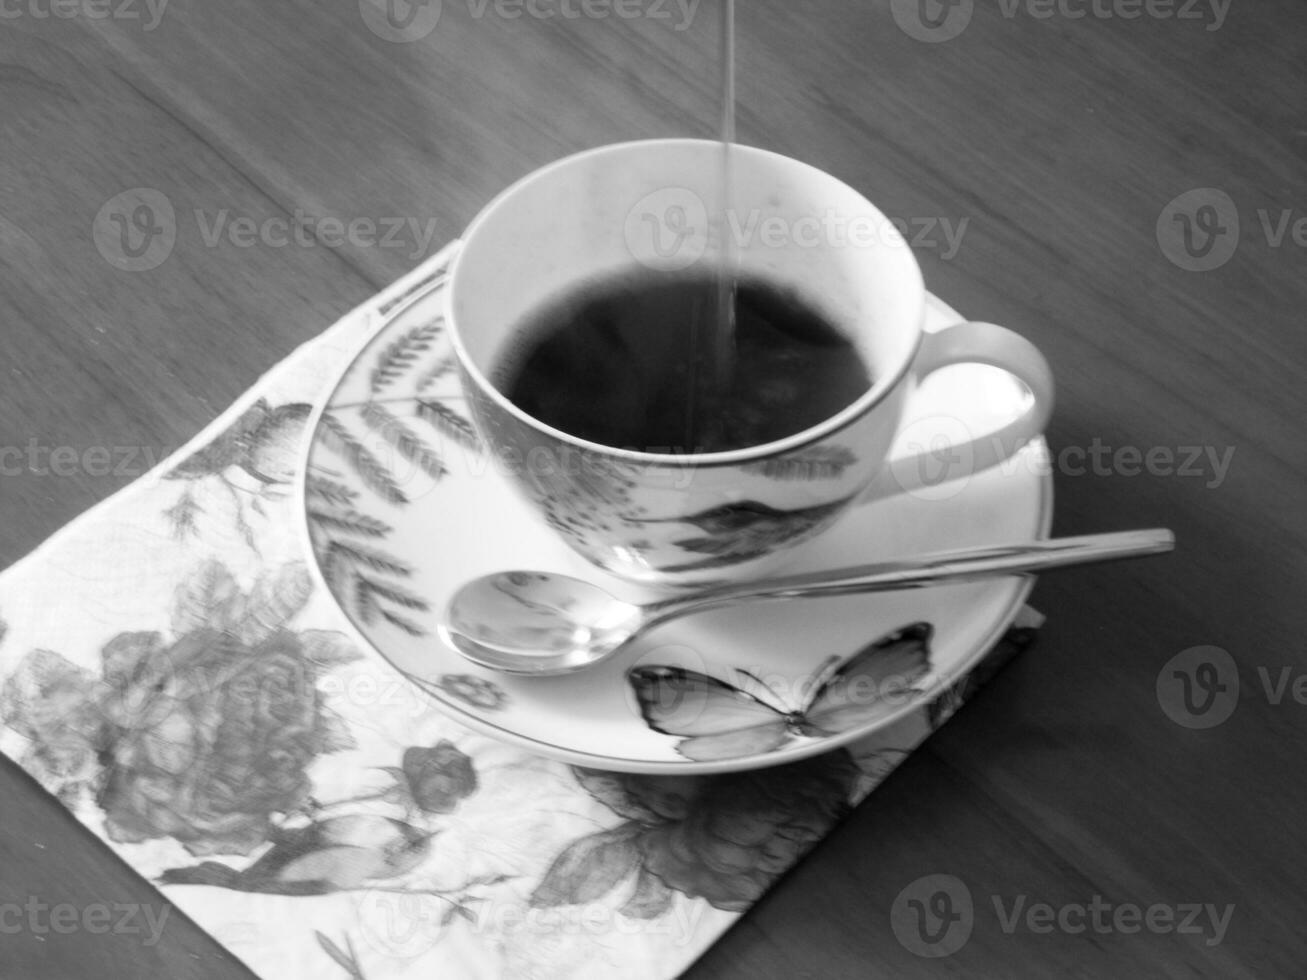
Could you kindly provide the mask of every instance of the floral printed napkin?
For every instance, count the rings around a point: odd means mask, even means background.
[[[353,645],[331,600],[312,586],[292,492],[310,406],[394,305],[444,271],[448,249],[298,350],[181,452],[136,484],[82,516],[0,577],[0,749],[15,759],[166,896],[262,976],[390,980],[407,977],[658,978],[679,974],[1034,633],[1040,618],[1029,609],[972,676],[915,715],[854,746],[784,767],[715,776],[644,776],[578,769],[472,733],[447,719],[378,655]],[[470,676],[463,696],[483,695]]]

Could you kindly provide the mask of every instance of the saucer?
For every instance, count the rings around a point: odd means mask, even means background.
[[[650,593],[598,571],[564,544],[527,506],[480,444],[468,415],[444,321],[443,277],[391,309],[314,411],[301,478],[301,511],[320,583],[342,611],[361,644],[372,648],[428,695],[432,707],[483,733],[577,765],[630,772],[689,773],[740,770],[795,761],[860,739],[937,698],[981,659],[1011,624],[1034,582],[1028,576],[901,592],[742,605],[663,624],[593,668],[560,677],[498,675],[470,663],[440,639],[439,625],[448,596],[473,576],[513,569],[556,571],[595,581],[624,599],[643,601]],[[859,505],[828,531],[791,551],[785,573],[814,571],[952,549],[1046,538],[1052,518],[1052,482],[1046,444],[1037,439],[998,467]],[[1017,413],[1028,392],[1005,372],[979,365],[955,365],[924,379],[895,450],[904,455],[924,447],[943,460],[964,417],[971,433],[993,430]],[[931,295],[926,329],[939,329],[963,318]]]

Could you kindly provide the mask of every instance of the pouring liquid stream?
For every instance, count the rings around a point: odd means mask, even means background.
[[[708,240],[717,242],[716,267],[715,308],[703,311],[691,331],[692,355],[690,361],[691,376],[686,414],[686,446],[692,450],[702,444],[701,430],[705,420],[699,418],[698,392],[702,384],[723,392],[730,387],[734,373],[738,269],[730,210],[732,185],[732,148],[736,139],[735,34],[734,0],[720,0],[719,56],[721,109],[720,132],[721,147],[716,199],[710,220],[716,227]],[[700,370],[708,377],[699,377]]]

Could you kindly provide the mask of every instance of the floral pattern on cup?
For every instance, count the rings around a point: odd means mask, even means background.
[[[803,541],[834,523],[868,478],[868,468],[844,441],[857,434],[840,433],[841,440],[805,446],[789,453],[739,465],[700,465],[691,457],[629,461],[603,450],[553,436],[522,421],[463,372],[462,377],[470,410],[497,459],[522,494],[573,549],[608,572],[662,584],[677,576],[695,582],[701,575],[767,557],[781,548]]]

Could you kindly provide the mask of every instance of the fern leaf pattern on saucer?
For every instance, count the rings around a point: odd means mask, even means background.
[[[405,508],[423,497],[449,473],[450,452],[480,452],[480,444],[471,422],[451,403],[461,400],[442,317],[433,317],[404,330],[362,366],[355,400],[332,404],[322,412],[316,435],[319,445],[330,452],[317,457],[305,481],[306,513],[312,542],[328,585],[361,625],[385,624],[409,636],[422,637],[432,633],[430,604],[410,586],[415,570],[388,550],[387,542],[396,531],[392,508]]]
[[[416,404],[417,415],[465,447],[476,450],[481,448],[479,438],[471,422],[452,409],[440,402],[427,399],[419,399]]]
[[[384,406],[375,402],[370,402],[361,409],[364,422],[380,433],[386,441],[398,451],[401,457],[416,465],[429,475],[437,479],[445,475],[448,471],[438,454],[427,442]]]
[[[443,331],[444,318],[438,318],[414,327],[400,335],[381,352],[371,374],[371,390],[375,396],[390,386],[420,362],[423,354],[430,350]]]
[[[393,528],[380,520],[351,511],[340,513],[311,508],[307,512],[314,546],[319,555],[321,569],[334,594],[347,600],[360,622],[370,624],[380,618],[411,635],[426,635],[428,631],[400,609],[410,612],[429,612],[429,603],[403,587],[399,582],[412,575],[411,567],[373,543],[365,544],[355,539],[361,537],[371,539],[383,538],[393,532]]]
[[[378,519],[351,510],[335,513],[310,507],[308,514],[310,520],[337,531],[369,537],[384,537],[392,531],[391,527]]]
[[[409,500],[388,467],[383,464],[371,450],[356,438],[330,410],[323,414],[321,432],[330,445],[341,454],[364,483],[384,499],[397,504],[406,504]]]
[[[320,501],[332,506],[343,507],[349,507],[359,496],[358,491],[342,483],[319,476],[309,475],[306,480],[306,493],[309,500]]]
[[[455,371],[457,367],[457,361],[452,353],[444,356],[420,376],[417,383],[418,391],[424,391],[435,385],[438,381]]]

